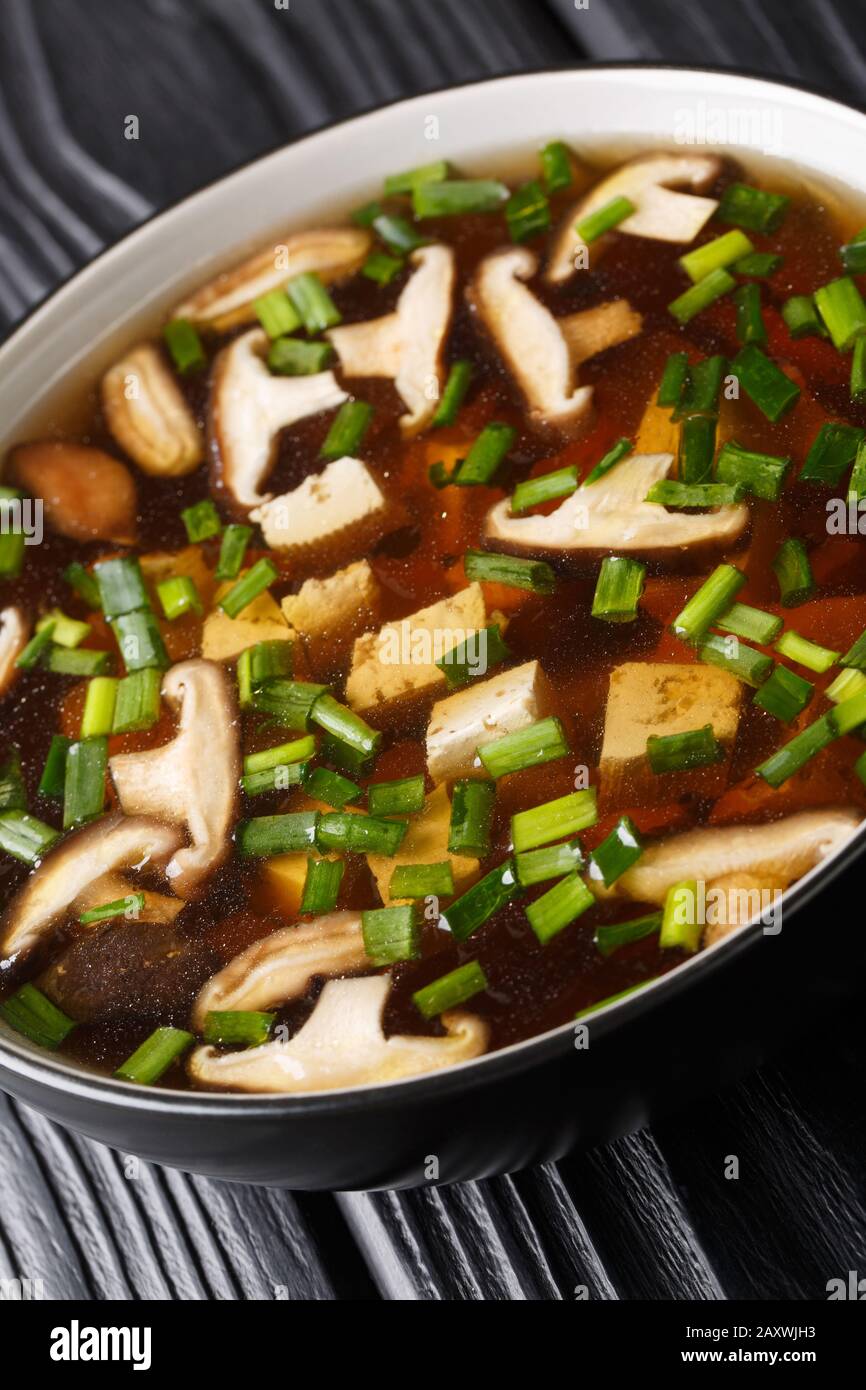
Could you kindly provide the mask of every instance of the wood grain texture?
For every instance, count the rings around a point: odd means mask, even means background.
[[[597,1152],[490,1182],[406,1193],[311,1195],[224,1185],[145,1164],[72,1136],[0,1096],[0,1278],[43,1279],[47,1297],[68,1300],[489,1300],[821,1298],[828,1278],[866,1265],[864,1029],[855,1021],[822,1034],[739,1087]],[[567,0],[291,0],[286,11],[265,0],[86,0],[5,0],[0,53],[0,325],[7,327],[67,274],[144,216],[278,142],[380,102],[493,73],[578,60],[632,58],[736,64],[815,82],[860,99],[866,68],[855,34],[855,7],[828,0],[715,4],[708,0],[592,0],[586,11]],[[138,117],[139,139],[124,139],[127,117]],[[739,1178],[724,1176],[731,1155],[739,1159]]]

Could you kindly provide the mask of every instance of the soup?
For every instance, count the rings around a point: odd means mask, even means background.
[[[866,484],[866,236],[852,214],[709,153],[661,152],[596,169],[554,141],[527,183],[461,177],[442,162],[398,175],[342,225],[296,232],[205,285],[177,307],[158,339],[132,344],[103,377],[87,432],[17,442],[4,463],[0,653],[4,747],[0,794],[0,845],[7,906],[0,931],[0,1017],[31,1041],[133,1083],[249,1093],[307,1092],[421,1075],[572,1022],[683,963],[756,918],[778,932],[784,890],[852,836],[866,808],[866,569],[858,525]]]

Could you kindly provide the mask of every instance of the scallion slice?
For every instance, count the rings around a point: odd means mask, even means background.
[[[38,665],[41,658],[51,648],[53,632],[53,622],[49,622],[34,634],[19,654],[15,662],[16,667],[22,669],[32,669]]]
[[[702,928],[697,908],[697,880],[687,880],[673,885],[668,889],[663,910],[658,943],[661,949],[678,948],[692,953],[696,951],[699,945]]]
[[[252,307],[269,338],[273,339],[292,333],[302,325],[301,317],[284,289],[278,289],[269,292],[253,301]]]
[[[417,905],[411,903],[365,911],[362,914],[362,929],[365,951],[372,964],[382,966],[417,958],[420,953],[420,936],[421,920]]]
[[[8,1026],[38,1045],[51,1050],[56,1050],[77,1025],[54,1005],[44,994],[31,984],[26,984],[0,1004],[0,1015]]]
[[[285,765],[303,762],[313,756],[316,750],[316,739],[314,735],[309,735],[302,738],[250,754],[244,758],[243,771],[248,775]]]
[[[320,914],[332,912],[336,909],[341,884],[345,869],[345,861],[341,859],[327,859],[310,855],[307,859],[307,869],[300,908],[302,914]]]
[[[718,269],[711,272],[668,304],[668,312],[682,325],[687,324],[698,314],[735,288],[737,282],[725,269]]]
[[[551,888],[526,907],[526,916],[535,935],[542,944],[546,944],[593,905],[595,901],[593,894],[576,872],[560,880]]]
[[[779,255],[766,252],[752,252],[734,263],[733,270],[736,274],[759,278],[765,278],[771,275],[781,266],[783,258]]]
[[[218,606],[231,618],[235,618],[256,598],[268,589],[277,580],[278,572],[275,566],[269,558],[263,556],[243,575],[221,599]]]
[[[496,583],[544,594],[553,592],[556,583],[554,571],[546,562],[526,559],[490,552],[468,550],[464,557],[464,571],[469,581]]]
[[[825,696],[834,703],[838,703],[862,692],[866,687],[866,675],[855,669],[843,669],[827,687],[824,692]]]
[[[106,674],[111,668],[112,663],[110,653],[100,650],[80,648],[68,649],[51,645],[44,655],[44,664],[46,669],[55,674],[83,677],[88,677]]]
[[[866,723],[866,691],[862,691],[837,703],[834,709],[829,712],[828,717],[833,728],[838,736],[842,736],[863,728]]]
[[[677,421],[691,415],[717,413],[722,383],[728,366],[727,359],[722,355],[716,354],[692,364],[688,369],[684,386],[672,418]]]
[[[775,194],[741,183],[733,183],[725,190],[715,214],[720,221],[760,233],[771,233],[778,229],[791,201],[787,195]]]
[[[120,899],[93,908],[80,915],[78,920],[81,925],[89,925],[119,917],[135,918],[143,910],[146,900],[145,894],[141,892],[131,893]]]
[[[374,816],[405,815],[417,813],[423,810],[425,802],[425,786],[423,773],[399,779],[374,783],[367,788],[367,803],[369,813]]]
[[[718,566],[687,603],[671,624],[674,635],[686,641],[696,642],[719,617],[729,609],[736,595],[746,582],[746,575],[733,565],[723,564]]]
[[[452,897],[455,891],[452,865],[450,860],[434,864],[409,864],[399,865],[395,868],[390,881],[389,892],[391,898],[403,898],[418,899],[430,896],[439,897]]]
[[[736,334],[738,342],[742,344],[759,343],[764,344],[767,340],[767,331],[762,316],[760,287],[754,281],[739,286],[734,292],[733,299],[736,309]]]
[[[24,564],[26,540],[23,531],[14,529],[0,530],[0,579],[14,578],[20,575]]]
[[[849,388],[849,393],[852,400],[858,401],[866,397],[866,335],[861,335],[854,341]]]
[[[95,611],[101,609],[100,591],[96,580],[80,562],[74,560],[63,570],[63,577],[72,588],[88,609]]]
[[[800,388],[753,342],[741,348],[731,364],[731,371],[737,378],[743,390],[768,419],[775,423],[793,406],[800,396]]]
[[[622,947],[659,933],[662,925],[663,913],[659,911],[619,923],[599,925],[594,934],[594,943],[602,956],[607,957]]]
[[[57,644],[72,649],[78,647],[90,634],[92,630],[91,624],[86,622],[70,618],[56,607],[36,623],[36,629],[37,634],[50,626],[51,630],[51,640]]]
[[[681,482],[688,485],[707,483],[711,480],[715,452],[717,419],[709,415],[691,415],[683,418],[681,422],[678,459],[678,471]]]
[[[814,301],[834,345],[841,352],[849,351],[858,335],[866,331],[866,304],[855,281],[848,276],[837,279],[814,291]]]
[[[275,718],[281,725],[299,732],[309,732],[310,716],[315,703],[329,688],[320,684],[290,680],[272,679],[251,694],[251,702],[254,708]]]
[[[150,667],[134,671],[119,681],[117,688],[112,733],[121,734],[150,728],[159,720],[162,675],[159,669]]]
[[[728,506],[740,501],[745,492],[742,486],[718,482],[694,483],[681,482],[677,480],[661,479],[652,485],[645,501],[674,509],[693,508],[714,508]]]
[[[749,646],[734,635],[724,636],[710,634],[699,641],[697,651],[698,659],[707,664],[711,664],[727,671],[750,686],[758,687],[768,678],[773,666],[773,658]]]
[[[753,703],[764,709],[783,722],[789,723],[805,709],[814,694],[814,685],[782,665],[777,665],[770,676],[753,697]]]
[[[405,259],[380,251],[374,251],[366,259],[361,268],[361,273],[367,278],[382,286],[387,286],[405,269]]]
[[[650,981],[646,980],[592,1003],[577,1011],[575,1015],[576,1021],[595,1013],[643,989]]]
[[[89,681],[86,692],[79,736],[82,739],[105,736],[113,732],[114,715],[119,682],[116,678],[107,676],[97,676]]]
[[[583,480],[581,486],[586,487],[595,483],[624,458],[633,451],[634,445],[631,440],[624,437],[619,439],[591,470]]]
[[[697,284],[714,270],[723,269],[753,252],[754,248],[748,237],[741,230],[735,230],[723,234],[705,243],[679,258],[679,264],[693,282]]]
[[[310,716],[314,723],[332,737],[347,745],[365,758],[376,754],[382,742],[382,733],[370,727],[359,715],[337,702],[330,694],[322,694],[312,706]]]
[[[201,340],[195,327],[187,320],[182,318],[170,321],[163,327],[163,337],[177,371],[183,375],[199,370],[207,364],[207,358]]]
[[[9,855],[34,868],[59,837],[58,831],[24,811],[11,809],[0,814],[0,851]]]
[[[315,811],[303,811],[248,819],[239,823],[235,832],[235,839],[238,852],[244,857],[271,857],[286,853],[309,849],[315,846],[320,813]]]
[[[204,1043],[213,1046],[232,1046],[253,1047],[260,1046],[268,1041],[277,1015],[269,1012],[238,1010],[209,1011],[205,1020],[202,1035]]]
[[[203,606],[194,581],[190,576],[175,576],[159,582],[156,587],[157,593],[166,619],[173,621],[189,613],[200,615],[203,613]]]
[[[116,1078],[142,1085],[150,1085],[158,1081],[195,1041],[194,1036],[186,1031],[170,1027],[162,1027],[154,1031],[150,1036],[115,1073]]]
[[[549,142],[539,153],[543,183],[549,195],[570,186],[572,182],[572,169],[571,158],[567,145],[560,140]]]
[[[324,284],[315,272],[306,271],[290,279],[286,285],[286,292],[307,332],[312,335],[316,335],[331,327],[338,325],[343,319]]]
[[[462,943],[520,891],[512,859],[508,859],[486,875],[455,901],[440,916],[440,926],[450,931],[455,940]]]
[[[472,444],[465,458],[461,460],[450,481],[458,486],[490,485],[507,453],[511,447],[516,436],[516,429],[497,420],[488,424]]]
[[[621,223],[634,214],[636,210],[635,205],[626,197],[618,196],[586,216],[575,227],[578,238],[586,244],[590,244],[604,234],[614,229]]]
[[[533,507],[559,498],[570,496],[578,487],[578,474],[576,466],[572,465],[555,471],[536,476],[518,484],[511,497],[511,515],[521,515]]]
[[[570,750],[564,730],[558,718],[549,717],[505,735],[478,748],[478,756],[489,775],[496,779],[527,768],[541,765],[567,755]]]
[[[775,644],[775,650],[789,659],[819,674],[823,674],[839,660],[840,653],[824,647],[805,638],[791,630],[786,630]]]
[[[783,542],[772,563],[772,567],[779,583],[781,605],[787,607],[797,607],[811,598],[817,590],[807,552],[803,543],[798,538],[790,537]]]
[[[402,216],[380,213],[373,220],[372,225],[377,234],[386,245],[393,251],[404,255],[427,244],[426,238],[422,235]]]
[[[511,240],[517,243],[521,243],[549,229],[551,222],[551,209],[546,195],[539,182],[533,180],[524,184],[512,193],[505,206],[505,214]]]
[[[138,560],[131,557],[122,557],[97,563],[94,567],[94,574],[99,592],[99,601],[106,618],[110,620],[137,610],[150,608],[150,604]]]
[[[373,416],[373,407],[364,401],[354,400],[344,402],[333,421],[320,450],[320,457],[333,461],[356,453]]]
[[[67,754],[72,740],[62,735],[53,735],[38,788],[38,795],[53,798],[63,798],[64,792]]]
[[[474,960],[466,963],[415,992],[412,997],[416,1006],[425,1018],[431,1019],[446,1011],[457,1007],[488,987],[487,979],[479,962]]]
[[[866,672],[866,630],[856,640],[851,647],[840,660],[840,666]]]
[[[72,829],[98,817],[104,809],[107,760],[107,740],[104,736],[71,743],[67,753],[64,793],[63,820],[63,830]]]
[[[247,796],[255,796],[276,791],[285,791],[297,786],[305,785],[310,765],[305,761],[281,764],[251,773],[244,774],[241,779],[241,788]]]
[[[166,670],[170,662],[155,615],[150,610],[140,610],[122,615],[112,621],[111,625],[118,643],[127,673],[150,667]]]
[[[327,368],[335,352],[329,343],[322,341],[305,341],[285,336],[276,340],[272,343],[267,355],[267,365],[272,374],[291,376],[302,376],[318,374]]]
[[[219,557],[215,572],[215,579],[224,581],[236,579],[242,566],[245,553],[252,535],[252,527],[233,523],[226,527],[222,536]]]
[[[449,216],[496,211],[509,197],[509,191],[506,185],[496,180],[484,180],[456,179],[423,184],[415,187],[412,192],[413,211],[416,218]]]
[[[673,407],[678,404],[687,380],[689,369],[688,356],[686,352],[681,351],[669,354],[666,361],[656,400],[657,404],[662,407]]]
[[[768,645],[777,637],[783,626],[782,618],[742,603],[736,602],[713,624],[724,631],[760,645]]]
[[[589,877],[609,887],[639,859],[643,852],[643,844],[638,829],[628,815],[621,817],[611,831],[590,855],[588,870]]]
[[[448,847],[449,853],[482,858],[490,852],[492,818],[496,792],[495,783],[480,779],[458,780],[453,786]]]
[[[811,724],[755,769],[755,773],[775,789],[796,773],[813,757],[837,738],[837,732],[829,712]]]
[[[837,486],[842,477],[853,464],[858,448],[864,440],[864,429],[836,421],[824,423],[811,446],[798,480],[815,483],[829,487]]]
[[[594,825],[597,819],[597,792],[593,786],[566,795],[525,811],[516,813],[511,819],[511,836],[514,850],[518,852],[527,851],[576,834]]]
[[[591,612],[593,617],[607,622],[622,623],[634,621],[637,617],[639,601],[643,591],[646,569],[645,565],[628,557],[608,556],[603,559],[594,595]]]
[[[304,779],[305,788],[309,796],[338,810],[355,800],[361,795],[361,788],[356,783],[329,769],[322,767],[317,767],[308,771]]]
[[[826,332],[811,295],[796,295],[787,299],[781,308],[782,317],[792,338],[797,339],[809,336],[824,336]]]
[[[391,820],[342,811],[324,813],[320,817],[316,833],[316,842],[319,849],[392,856],[396,854],[408,830],[407,822]]]
[[[702,727],[670,735],[650,735],[647,740],[647,758],[654,774],[659,775],[696,769],[723,761],[725,757],[725,750],[715,737],[712,724],[708,723]]]
[[[210,498],[199,501],[181,511],[181,518],[184,524],[189,542],[194,545],[219,534],[222,529],[222,525],[215,505]]]
[[[491,624],[486,628],[471,634],[462,642],[448,651],[435,663],[445,676],[449,689],[458,689],[479,675],[484,675],[493,667],[499,664],[510,655],[510,650],[501,636],[498,624]]]
[[[0,812],[10,810],[27,810],[27,795],[23,776],[20,752],[17,746],[13,746],[9,756],[0,768]]]
[[[466,395],[473,373],[473,364],[470,360],[462,359],[452,363],[444,389],[431,422],[432,427],[439,427],[453,424]]]
[[[546,846],[516,854],[514,858],[516,875],[521,886],[526,888],[553,878],[563,877],[583,867],[583,857],[578,840],[570,840],[563,843]]]
[[[767,500],[778,500],[792,459],[787,456],[779,457],[748,450],[732,439],[723,445],[716,462],[715,475],[718,481],[743,488],[754,496]]]
[[[440,182],[448,178],[449,166],[447,161],[439,160],[393,175],[387,176],[383,184],[385,196],[389,196],[412,193],[416,187],[426,183]]]

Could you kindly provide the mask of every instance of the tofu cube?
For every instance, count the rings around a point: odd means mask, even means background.
[[[313,552],[326,546],[331,556],[335,553],[348,559],[362,555],[371,542],[401,523],[403,514],[387,500],[374,476],[360,460],[347,456],[329,464],[320,474],[310,476],[294,490],[271,499],[251,512],[251,519],[260,524],[267,546],[291,553]]]
[[[439,601],[401,620],[385,624],[379,631],[364,634],[355,641],[351,668],[346,685],[347,703],[356,711],[386,719],[404,710],[407,704],[438,693],[446,687],[445,676],[434,662],[487,625],[486,605],[481,585],[475,583],[453,595]]]
[[[202,657],[215,661],[233,660],[245,649],[261,641],[290,640],[295,637],[275,599],[268,592],[262,592],[234,619],[217,607],[205,619],[202,637]],[[216,594],[217,603],[233,585],[234,581],[220,586]]]
[[[422,813],[408,818],[409,828],[402,844],[395,856],[367,855],[367,861],[375,879],[382,903],[388,905],[392,900],[388,888],[395,868],[401,865],[451,863],[456,895],[465,891],[478,878],[479,862],[475,857],[456,855],[448,852],[448,841],[450,829],[451,804],[446,787],[440,786],[427,796]]]
[[[452,779],[487,775],[477,757],[477,748],[527,726],[554,712],[554,695],[538,661],[531,661],[466,688],[436,703],[433,708],[426,735],[428,770],[434,782],[441,783]]]
[[[358,636],[375,625],[380,620],[381,600],[380,586],[368,562],[363,559],[323,579],[308,578],[297,594],[282,598],[282,613],[289,626],[301,635],[313,673],[329,674],[341,667],[348,649]]]
[[[656,804],[690,794],[697,796],[716,796],[726,785],[730,757],[737,732],[743,688],[740,682],[726,671],[705,664],[683,665],[668,663],[625,663],[611,672],[600,765],[602,805],[608,807]],[[666,736],[696,729],[710,724],[726,752],[726,761],[689,771],[653,774],[646,753],[647,740],[651,735]]]

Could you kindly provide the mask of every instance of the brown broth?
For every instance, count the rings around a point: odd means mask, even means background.
[[[684,287],[676,262],[682,247],[618,236],[600,265],[560,287],[532,286],[558,316],[621,296],[645,315],[641,336],[583,365],[582,380],[595,386],[596,424],[576,441],[528,424],[519,393],[466,304],[463,290],[479,260],[508,239],[500,216],[473,216],[425,223],[425,233],[456,248],[460,280],[447,357],[476,363],[472,387],[456,424],[405,444],[396,425],[403,408],[390,382],[352,379],[351,392],[376,408],[361,454],[387,487],[405,499],[407,526],[368,556],[387,596],[384,618],[402,618],[465,585],[460,556],[478,541],[483,514],[521,479],[572,463],[584,474],[620,435],[633,436],[669,352],[688,346],[697,354],[737,353],[733,305],[724,299],[679,330],[665,307]],[[866,563],[860,538],[828,538],[824,505],[830,491],[791,483],[820,424],[827,416],[866,426],[866,405],[848,400],[848,364],[822,339],[789,340],[778,313],[784,300],[840,274],[837,248],[857,223],[844,225],[817,201],[798,193],[778,235],[753,238],[758,249],[782,253],[783,266],[762,284],[770,353],[793,366],[805,390],[798,405],[777,425],[770,424],[746,397],[729,404],[736,438],[751,448],[793,456],[789,482],[778,504],[751,500],[752,525],[745,543],[728,556],[749,575],[740,600],[780,613],[770,561],[784,536],[800,535],[809,545],[822,599],[786,615],[796,631],[842,650],[866,627]],[[640,903],[599,903],[544,947],[525,921],[525,898],[506,907],[461,947],[433,923],[425,928],[422,959],[395,967],[386,1021],[389,1031],[418,1032],[427,1029],[411,999],[412,992],[465,960],[479,958],[490,985],[467,1006],[487,1019],[494,1049],[567,1022],[582,1007],[665,972],[683,961],[681,952],[661,952],[652,937],[603,958],[592,943],[598,924],[640,915]],[[482,873],[508,854],[510,814],[572,790],[575,764],[587,764],[595,781],[609,673],[626,659],[691,661],[691,651],[671,636],[667,625],[701,581],[694,574],[650,574],[637,622],[615,627],[589,617],[595,577],[562,576],[554,596],[491,592],[488,607],[509,606],[508,642],[515,663],[537,658],[555,687],[572,740],[573,757],[505,779],[498,788],[494,843]],[[818,714],[832,673],[814,678],[818,693],[796,724],[788,728],[754,707],[741,722],[727,790],[713,802],[687,796],[648,808],[604,807],[601,821],[582,841],[591,849],[626,811],[648,837],[699,824],[752,822],[820,804],[853,804],[866,811],[866,792],[852,769],[859,747],[855,738],[839,740],[775,793],[753,776],[755,764]],[[220,964],[287,921],[256,864],[234,858],[178,920],[184,933],[208,944]],[[24,673],[3,703],[4,745],[21,745],[33,814],[58,826],[58,806],[35,795],[53,731],[76,733],[83,683],[39,671]],[[20,602],[35,615],[56,604],[74,616],[89,617],[60,576],[72,557],[89,563],[107,548],[78,545],[49,534],[41,546],[29,548],[23,576],[6,584],[3,603]],[[204,466],[189,478],[159,482],[137,472],[141,553],[185,547],[181,508],[220,490]],[[435,491],[426,480],[430,463],[459,456],[491,418],[514,424],[518,435],[496,487]],[[169,1013],[142,1014],[119,1025],[79,1026],[63,1052],[97,1068],[112,1069],[158,1024],[186,1024],[193,991],[181,988]],[[285,434],[268,488],[278,494],[319,470],[318,449],[333,416],[310,418]],[[423,771],[427,706],[387,739],[372,781]],[[346,322],[376,317],[392,309],[406,278],[383,289],[360,276],[331,290]],[[361,858],[345,877],[340,907],[379,906],[370,872]],[[196,651],[199,623],[161,624],[175,661]],[[110,739],[109,751],[155,746],[172,736],[165,718],[152,732]],[[296,591],[312,571],[275,557],[281,572],[274,596]],[[248,799],[243,815],[262,815],[293,807],[294,799],[275,794]],[[247,752],[289,735],[257,730],[257,717],[245,715],[243,747]],[[119,453],[94,406],[85,440]],[[27,867],[5,859],[0,867],[6,897],[27,877]],[[283,1016],[295,1027],[308,1015],[322,982]],[[202,424],[207,394],[205,376],[185,387]],[[98,621],[88,645],[114,650],[113,638]],[[186,1085],[181,1067],[174,1067],[162,1084]],[[65,950],[70,933],[61,932],[47,958]],[[554,205],[554,224],[571,199],[561,194]],[[324,555],[314,570],[326,574],[337,567]],[[698,240],[709,240],[723,229],[712,221]],[[45,957],[27,967],[30,978],[46,965]],[[209,565],[215,562],[216,544],[203,546]],[[546,238],[528,243],[543,257]],[[727,166],[719,190],[736,171]],[[211,358],[224,340],[210,340]]]

